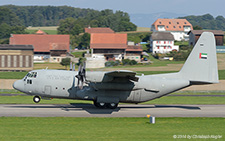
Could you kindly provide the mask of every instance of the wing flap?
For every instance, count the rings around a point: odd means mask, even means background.
[[[121,78],[126,78],[130,80],[136,81],[136,83],[139,79],[140,78],[136,77],[136,72],[125,70],[116,70],[118,71],[113,71],[105,73],[106,76],[116,78],[114,77]],[[106,80],[108,79],[104,80],[104,82],[108,81]]]

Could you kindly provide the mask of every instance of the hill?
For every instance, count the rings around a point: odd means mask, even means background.
[[[90,9],[85,9],[77,8],[66,6],[20,6],[10,5],[6,5],[4,6],[0,6],[0,8],[4,8],[11,12],[15,16],[16,14],[17,21],[19,18],[20,23],[26,27],[31,26],[57,26],[59,25],[61,21],[66,19],[71,18],[75,19],[76,24],[79,24],[82,28],[90,26],[93,27],[109,27],[115,31],[117,32],[120,31],[135,31],[136,29],[136,25],[131,22],[128,13],[120,11],[113,12],[113,10],[107,9],[101,11]],[[0,15],[2,15],[3,10],[0,10]]]
[[[217,16],[215,19],[212,15],[208,14],[204,14],[206,15],[197,16],[191,15],[192,16],[178,17],[181,19],[186,19],[194,26],[192,27],[197,26],[199,26],[203,28],[204,29],[217,30],[221,30],[225,31],[225,18],[222,16]]]

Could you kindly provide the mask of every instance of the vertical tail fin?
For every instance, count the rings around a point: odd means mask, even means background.
[[[218,83],[218,72],[217,63],[216,48],[214,34],[210,32],[203,32],[198,41],[194,47],[188,58],[180,71],[181,76],[191,81],[191,83]]]

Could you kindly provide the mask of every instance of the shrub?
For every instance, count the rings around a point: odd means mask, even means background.
[[[109,61],[105,63],[106,68],[107,67],[116,66],[120,65],[120,61],[116,60],[117,61]]]
[[[123,65],[136,65],[137,63],[137,61],[128,59],[123,59],[122,62]]]

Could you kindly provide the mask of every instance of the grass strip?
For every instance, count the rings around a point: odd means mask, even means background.
[[[223,140],[225,136],[224,127],[225,118],[156,118],[156,124],[150,124],[148,118],[81,118],[59,117],[36,118],[34,117],[0,117],[0,139],[3,140],[65,140],[174,140],[175,134],[178,138],[179,135],[189,135],[193,137],[196,135],[221,135]]]

